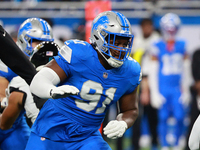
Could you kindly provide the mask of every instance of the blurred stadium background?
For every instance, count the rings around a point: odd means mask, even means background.
[[[14,32],[17,32],[19,25],[25,20],[30,17],[38,17],[48,19],[53,24],[54,37],[62,39],[74,38],[85,39],[85,26],[86,22],[85,17],[85,6],[88,1],[82,1],[74,0],[70,1],[52,0],[51,1],[45,0],[40,1],[34,0],[27,0],[23,1],[13,0],[0,0],[0,23],[4,26],[6,30],[14,36]],[[161,16],[168,12],[172,12],[178,14],[180,17],[182,22],[182,26],[179,32],[180,36],[186,39],[188,43],[188,50],[191,54],[195,48],[199,46],[200,28],[200,1],[187,0],[169,0],[167,1],[157,0],[152,1],[148,0],[121,0],[117,1],[111,1],[111,9],[123,13],[130,21],[132,25],[134,34],[136,35],[139,34],[140,30],[138,27],[138,23],[142,18],[151,17],[153,18],[155,24],[155,28],[159,28],[159,20]],[[98,10],[95,12],[98,13]]]

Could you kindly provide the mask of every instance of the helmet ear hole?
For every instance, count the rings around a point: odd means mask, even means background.
[[[100,39],[95,35],[94,36],[96,40],[98,40]]]

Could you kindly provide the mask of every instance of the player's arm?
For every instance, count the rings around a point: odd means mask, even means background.
[[[182,94],[180,98],[181,101],[183,105],[188,106],[191,100],[190,91],[190,87],[192,84],[192,76],[191,72],[192,74],[191,67],[191,62],[187,53],[185,53],[183,63],[182,81],[181,84],[182,82]]]
[[[28,59],[24,54],[19,48],[10,36],[3,28],[0,24],[0,43],[1,47],[0,54],[0,59],[13,71],[24,79],[29,85],[33,77],[36,73],[36,71],[35,69]]]
[[[5,90],[8,86],[9,82],[6,78],[2,77],[0,77],[0,98],[2,98],[6,96],[5,91]]]
[[[159,69],[159,62],[157,57],[156,56],[152,56],[151,59],[151,66],[148,78],[150,90],[151,101],[151,105],[155,108],[159,109],[163,104],[165,101],[165,100],[164,96],[161,95],[159,89],[158,73]]]
[[[34,77],[32,82],[31,83],[30,88],[32,93],[38,96],[38,97],[46,99],[47,98],[51,98],[55,99],[69,96],[69,95],[73,94],[75,95],[79,93],[79,91],[76,87],[68,85],[64,85],[56,87],[58,84],[68,78],[64,71],[57,63],[55,60],[53,60],[47,64],[46,67],[42,68]]]
[[[137,87],[132,93],[125,95],[122,96],[119,101],[119,107],[120,111],[118,115],[117,116],[116,120],[113,120],[109,122],[103,130],[104,130],[104,134],[107,135],[108,138],[115,139],[123,136],[123,135],[127,129],[131,127],[134,123],[138,116],[139,111],[138,104]]]
[[[16,91],[15,91],[11,93],[9,97],[8,104],[8,105],[4,110],[1,116],[0,117],[0,127],[2,130],[6,130],[11,128],[13,124],[19,115],[22,109],[23,109],[22,100],[23,102],[24,93]]]
[[[148,105],[150,102],[150,95],[149,91],[150,93],[149,89],[148,78],[149,77],[145,76],[141,78],[143,79],[142,80],[140,85],[141,87],[140,102],[142,105]]]
[[[122,96],[119,101],[119,111],[120,111],[118,115],[117,116],[117,120],[120,121],[124,121],[128,124],[127,125],[129,129],[134,123],[138,116],[139,111],[138,104],[138,100],[137,87],[132,93]]]
[[[5,91],[8,86],[9,82],[6,78],[2,77],[0,77],[0,98],[1,108],[5,108],[7,105],[8,104]]]

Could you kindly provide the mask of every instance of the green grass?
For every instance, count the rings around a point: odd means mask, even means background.
[[[124,137],[123,142],[123,150],[133,150],[131,142],[131,138]],[[110,146],[112,150],[117,150],[117,140],[113,140],[109,139],[107,141]],[[139,150],[150,150],[150,146],[149,148],[142,148]]]

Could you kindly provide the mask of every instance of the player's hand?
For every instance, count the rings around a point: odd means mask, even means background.
[[[7,97],[3,97],[5,98],[2,98],[1,103],[1,108],[4,108],[8,106],[8,101]]]
[[[191,98],[190,93],[189,92],[185,92],[183,93],[182,93],[181,97],[179,99],[180,103],[181,103],[186,107],[190,104]]]
[[[75,86],[65,85],[63,85],[61,86],[56,87],[52,89],[51,88],[50,95],[53,99],[55,99],[67,97],[71,95],[78,95],[79,91]]]
[[[153,108],[159,109],[166,101],[165,97],[161,94],[159,93],[157,94],[153,94],[151,97],[151,104]]]
[[[110,121],[103,130],[105,135],[107,135],[108,138],[115,139],[123,136],[123,135],[128,127],[126,122],[125,121],[121,121],[113,120],[114,121]]]

